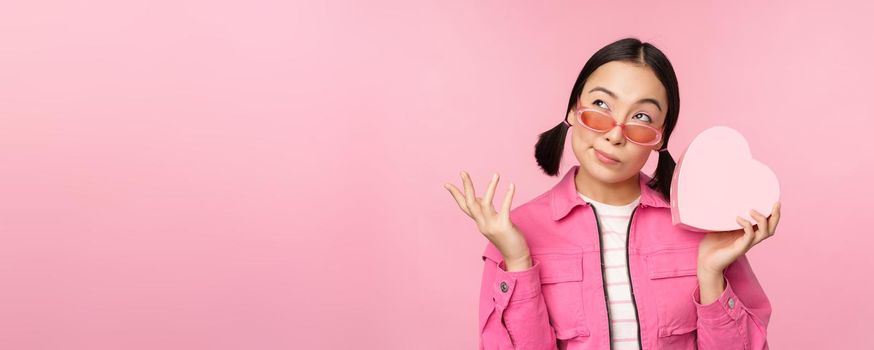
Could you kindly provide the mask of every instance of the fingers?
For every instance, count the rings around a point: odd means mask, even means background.
[[[448,183],[443,185],[451,194],[460,208],[470,217],[474,219],[479,225],[486,224],[492,220],[493,215],[498,214],[493,207],[492,203],[499,179],[499,174],[495,173],[492,178],[486,191],[485,197],[477,197],[469,174],[465,171],[461,171],[460,175],[462,179],[464,190],[460,190],[453,185]],[[508,189],[503,202],[501,215],[509,219],[509,213],[512,203],[512,198],[515,191],[515,187],[512,183]]]
[[[465,191],[465,202],[473,218],[479,223],[480,223],[482,219],[482,212],[479,203],[476,202],[476,198],[472,182],[468,174],[464,171],[462,171],[461,174],[464,185]]]
[[[753,241],[755,237],[755,233],[751,223],[749,221],[738,216],[736,220],[739,224],[743,226],[744,234],[741,239],[735,242],[740,242],[741,247],[744,251],[744,252],[748,249],[753,245]]]
[[[750,215],[757,221],[757,228],[755,231],[755,239],[753,244],[756,244],[761,241],[770,236],[770,231],[768,227],[768,219],[764,215],[754,209],[750,211]]]
[[[444,188],[446,188],[451,194],[463,212],[472,218],[473,218],[471,213],[466,204],[465,198],[461,191],[451,184],[444,184]]]
[[[769,223],[770,235],[774,235],[776,231],[776,227],[779,221],[780,217],[780,211],[781,205],[779,201],[772,206],[771,216],[770,214],[769,219]]]
[[[491,210],[492,208],[492,202],[497,184],[499,180],[499,176],[496,172],[492,178],[487,188],[483,204],[485,208]]]
[[[503,202],[501,212],[500,214],[502,219],[509,219],[509,213],[511,209],[512,198],[515,191],[515,186],[511,183],[509,186]]]

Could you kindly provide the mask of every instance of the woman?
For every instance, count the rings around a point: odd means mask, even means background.
[[[480,297],[480,348],[490,349],[767,349],[766,331],[772,308],[745,255],[750,248],[774,234],[779,218],[779,202],[774,204],[770,217],[751,210],[756,225],[738,216],[736,221],[743,229],[727,232],[696,233],[672,226],[670,207],[670,184],[675,165],[666,145],[678,119],[680,98],[676,76],[668,59],[654,46],[631,37],[613,42],[598,51],[585,64],[571,92],[567,113],[559,125],[540,135],[535,154],[538,164],[548,175],[557,175],[568,128],[572,129],[572,148],[579,165],[574,165],[552,189],[511,210],[514,185],[510,185],[499,213],[493,208],[492,200],[499,176],[495,173],[483,197],[476,197],[469,175],[462,171],[463,192],[451,184],[445,185],[461,209],[475,221],[482,234],[489,240],[483,255],[484,266]],[[659,151],[658,166],[652,178],[640,172],[651,152]]]

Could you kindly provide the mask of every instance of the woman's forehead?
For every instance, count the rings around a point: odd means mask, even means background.
[[[663,106],[667,103],[666,90],[649,66],[619,61],[613,61],[605,64],[596,69],[588,78],[584,85],[583,96],[594,94],[601,94],[607,96],[613,95],[622,102],[630,103],[645,98],[653,98],[661,102]]]

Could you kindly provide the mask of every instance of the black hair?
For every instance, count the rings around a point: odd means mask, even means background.
[[[633,37],[629,37],[615,41],[602,48],[592,55],[583,67],[571,91],[568,107],[559,124],[551,129],[539,135],[539,139],[535,147],[535,157],[539,166],[550,176],[558,176],[560,162],[562,157],[567,131],[570,126],[566,121],[567,114],[577,104],[587,79],[598,67],[612,61],[622,61],[643,64],[651,68],[666,90],[668,103],[663,134],[663,146],[660,150],[657,167],[653,176],[647,185],[661,193],[665,199],[670,200],[670,190],[672,177],[676,163],[667,150],[669,138],[678,120],[680,101],[678,83],[673,67],[667,57],[657,47]]]

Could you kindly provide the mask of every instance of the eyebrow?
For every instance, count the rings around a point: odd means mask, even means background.
[[[644,103],[646,102],[654,104],[661,112],[662,109],[658,101],[652,98],[644,98],[639,100],[635,103]],[[615,93],[612,92],[602,87],[595,87],[588,92],[591,93],[595,91],[601,91],[607,94],[613,98],[618,99]]]

